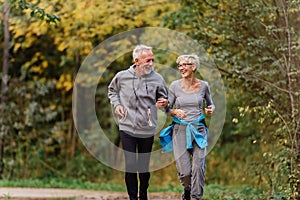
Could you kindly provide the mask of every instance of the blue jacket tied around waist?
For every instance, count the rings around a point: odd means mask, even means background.
[[[172,137],[172,132],[175,124],[185,125],[186,127],[186,147],[187,149],[191,149],[193,148],[192,143],[194,138],[197,145],[201,148],[205,148],[208,144],[206,138],[192,125],[201,126],[205,126],[206,130],[206,135],[208,135],[208,129],[205,123],[205,119],[203,114],[201,114],[198,118],[191,122],[184,122],[186,121],[180,119],[176,116],[173,117],[173,123],[167,127],[162,130],[159,137],[162,148],[162,152],[169,152],[173,150]]]

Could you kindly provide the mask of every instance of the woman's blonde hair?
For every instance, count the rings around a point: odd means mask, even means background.
[[[176,63],[179,64],[182,60],[183,62],[183,60],[195,65],[197,68],[200,67],[200,61],[199,57],[195,54],[191,54],[187,55],[181,55],[177,58]]]

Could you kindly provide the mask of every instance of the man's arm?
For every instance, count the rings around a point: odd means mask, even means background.
[[[120,96],[120,87],[118,83],[120,82],[119,78],[117,74],[112,80],[108,87],[108,97],[110,100],[110,102],[114,109],[114,113],[121,119],[124,119],[126,116],[126,112],[127,112],[125,108],[121,105]]]

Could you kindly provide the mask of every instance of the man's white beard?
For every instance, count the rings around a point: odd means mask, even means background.
[[[150,74],[153,70],[153,66],[150,66],[146,65],[144,66],[143,66],[140,68],[142,73],[145,75]]]

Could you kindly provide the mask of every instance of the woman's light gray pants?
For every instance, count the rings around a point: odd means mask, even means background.
[[[175,124],[173,132],[173,141],[174,155],[176,160],[176,164],[178,172],[178,177],[183,186],[187,190],[191,190],[191,199],[195,200],[197,199],[201,199],[203,195],[204,189],[205,170],[206,164],[205,157],[206,153],[206,149],[201,149],[193,140],[193,149],[186,149],[186,135],[185,131],[187,126]],[[205,129],[204,127],[198,127],[198,130],[206,136]]]

